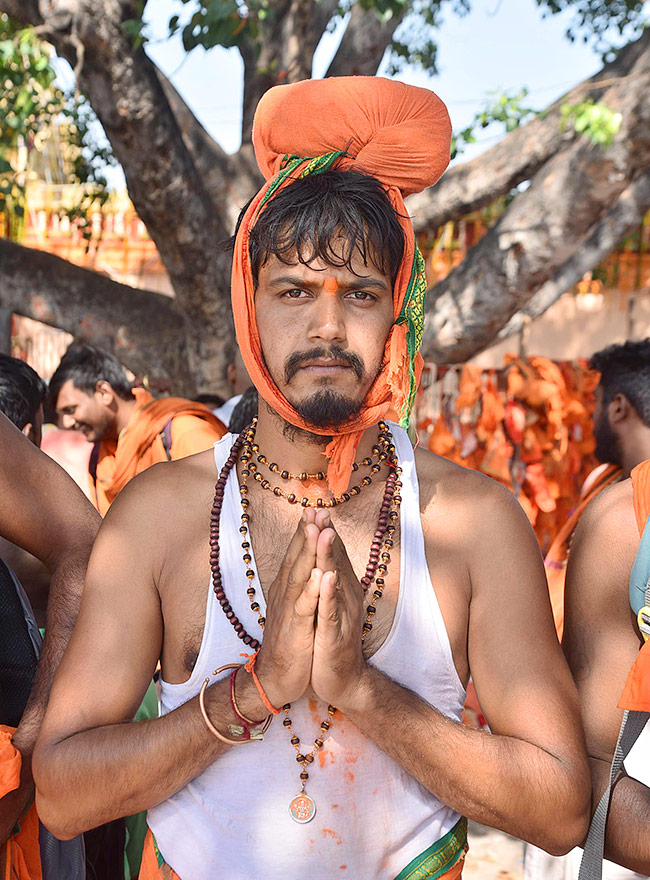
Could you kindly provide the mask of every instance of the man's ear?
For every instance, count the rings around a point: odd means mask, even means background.
[[[115,393],[110,383],[105,380],[99,380],[96,384],[95,393],[99,398],[100,402],[109,407],[113,402],[115,398]]]
[[[22,429],[21,429],[23,434],[31,440],[31,436],[33,427],[31,422],[26,423]]]
[[[635,411],[627,398],[622,393],[617,393],[609,404],[607,409],[610,422],[612,426],[619,424],[629,418]]]

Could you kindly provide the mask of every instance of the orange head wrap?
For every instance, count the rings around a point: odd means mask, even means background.
[[[393,410],[407,426],[422,365],[419,349],[422,336],[426,283],[424,265],[403,199],[435,183],[449,163],[451,127],[446,107],[432,91],[377,77],[348,77],[306,81],[272,88],[259,100],[252,135],[257,161],[267,181],[247,209],[236,236],[232,275],[232,302],[237,339],[245,365],[260,395],[287,422],[315,433],[331,435],[331,430],[316,428],[304,421],[275,385],[264,363],[255,316],[255,292],[249,256],[249,234],[261,210],[274,194],[297,179],[336,167],[337,171],[354,168],[378,179],[383,185],[405,235],[405,248],[393,290],[395,322],[386,342],[385,365],[367,395],[360,413],[336,433],[327,447],[329,488],[337,495],[347,488],[357,446],[364,431]]]

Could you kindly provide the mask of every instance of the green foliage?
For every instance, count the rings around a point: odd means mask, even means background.
[[[565,125],[571,122],[577,132],[586,136],[596,145],[609,146],[620,129],[622,122],[622,115],[601,102],[596,102],[591,99],[575,104],[566,104],[561,107],[562,124]]]
[[[36,36],[32,28],[23,28],[5,15],[0,15],[0,74],[3,86],[0,99],[0,212],[4,215],[6,232],[14,238],[22,236],[28,178],[34,155],[45,151],[56,133],[61,144],[62,162],[68,183],[80,183],[78,200],[64,212],[78,227],[88,241],[91,236],[89,212],[105,202],[108,195],[104,173],[106,166],[116,163],[107,144],[101,140],[99,124],[88,102],[72,93],[66,94],[58,87],[49,47]]]
[[[452,159],[463,152],[463,148],[468,144],[476,142],[475,132],[477,128],[484,129],[494,123],[501,123],[507,132],[513,131],[524,121],[540,112],[528,106],[524,102],[528,95],[528,89],[524,88],[513,94],[501,91],[491,92],[483,109],[476,113],[474,118],[468,127],[452,135]]]
[[[183,45],[187,52],[199,46],[207,50],[217,46],[228,48],[238,45],[245,36],[255,41],[259,35],[259,24],[273,13],[268,0],[250,0],[246,2],[239,0],[179,0],[183,7],[179,13],[172,16],[169,21],[169,34],[173,35],[180,32]]]
[[[639,36],[648,23],[645,0],[536,0],[537,4],[543,11],[543,15],[557,14],[568,9],[572,11],[573,16],[566,32],[567,38],[572,42],[580,38],[585,43],[592,42],[605,60],[611,60],[622,45]]]

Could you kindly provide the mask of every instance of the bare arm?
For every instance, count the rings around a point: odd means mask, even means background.
[[[180,486],[161,485],[157,477],[174,475],[177,464],[156,466],[131,482],[115,501],[103,523],[92,553],[78,624],[56,680],[34,760],[39,815],[58,837],[66,838],[95,825],[154,806],[178,791],[230,748],[211,735],[200,713],[197,697],[161,718],[131,723],[161,654],[163,622],[158,584],[167,548],[174,545],[174,526],[164,512],[170,510],[169,497],[181,498]],[[228,737],[228,725],[236,720],[230,707],[228,675],[206,690],[206,709],[214,724]],[[289,568],[296,562],[289,590],[298,601],[313,565],[316,538],[312,536],[312,554],[302,558],[303,532],[298,530],[288,552]],[[237,699],[242,712],[250,718],[263,718],[266,713],[250,676],[241,673],[237,678]],[[308,634],[305,668],[298,696],[308,684],[311,665],[311,638],[317,595],[300,618]],[[266,623],[273,629],[271,608]],[[256,744],[241,747],[256,749]]]
[[[628,580],[639,542],[632,502],[631,484],[629,480],[606,491],[589,505],[579,525],[569,558],[565,604],[566,612],[563,646],[578,688],[593,782],[593,810],[597,804],[608,782],[610,766],[623,714],[617,706],[628,673],[639,649],[640,642],[628,597]],[[607,826],[606,857],[642,874],[650,874],[650,842],[647,831],[650,824],[650,788],[622,774],[614,788]]]
[[[351,654],[344,657],[339,644],[341,626],[347,626],[345,609],[336,607],[336,590],[327,604],[323,599],[328,589],[326,580],[322,583],[312,683],[318,695],[340,707],[358,727],[412,775],[454,809],[482,823],[494,826],[557,853],[566,852],[584,836],[588,816],[589,776],[575,691],[555,635],[540,554],[532,533],[518,504],[493,483],[484,495],[467,504],[465,547],[458,547],[468,561],[471,589],[468,643],[469,660],[480,702],[493,733],[487,734],[452,722],[411,692],[366,665],[361,659],[356,636],[349,641]],[[358,631],[360,619],[350,621],[350,632]],[[351,607],[355,598],[352,590],[344,606]],[[340,559],[330,568],[346,566]],[[331,629],[330,639],[322,634]]]
[[[99,516],[76,485],[60,467],[30,443],[4,416],[0,416],[0,444],[3,465],[0,469],[0,532],[3,537],[37,557],[47,568],[51,576],[46,633],[31,694],[13,741],[22,754],[23,764],[21,789],[9,796],[21,813],[18,800],[23,799],[22,809],[31,797],[31,755],[43,718],[54,674],[69,640],[77,616],[87,560],[99,522]],[[0,815],[0,839],[12,830],[5,827],[11,822],[5,811],[9,801],[4,800],[4,806]]]

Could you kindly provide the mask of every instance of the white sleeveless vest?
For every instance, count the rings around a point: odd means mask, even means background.
[[[391,880],[415,857],[432,845],[456,824],[460,816],[441,802],[368,739],[347,718],[337,719],[310,769],[308,792],[318,805],[315,817],[308,825],[297,825],[289,816],[289,801],[299,792],[299,764],[279,715],[260,743],[232,749],[172,797],[148,811],[148,820],[163,858],[183,880],[290,880],[347,877],[353,880]],[[405,432],[391,423],[402,474],[400,590],[394,619],[388,638],[368,662],[390,678],[417,694],[446,716],[460,722],[465,693],[454,666],[448,637],[426,562],[413,450]],[[244,647],[223,613],[210,585],[208,589],[205,630],[196,666],[187,682],[173,685],[162,680],[161,713],[165,715],[197,694],[204,680],[219,666],[238,661]],[[239,525],[242,512],[236,475],[231,474],[226,485],[221,524],[221,569],[226,592],[233,609],[249,633],[257,635],[259,627],[246,595],[247,581],[241,556]],[[315,738],[327,707],[317,699],[304,697],[291,706],[292,727],[307,748]],[[223,466],[235,437],[228,433],[214,446],[217,469]],[[261,587],[255,582],[258,601],[265,611]]]

